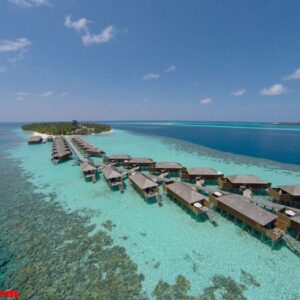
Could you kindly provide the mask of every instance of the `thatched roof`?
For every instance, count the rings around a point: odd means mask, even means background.
[[[155,164],[155,168],[160,169],[177,169],[179,170],[183,168],[183,167],[180,163],[174,162],[160,162]]]
[[[128,162],[128,163],[135,164],[149,164],[153,163],[153,160],[149,158],[131,158]]]
[[[249,201],[251,199],[246,197],[234,194],[230,194],[224,196],[218,197],[218,201],[229,207],[233,210],[237,212],[254,221],[262,226],[265,226],[276,220],[276,215],[265,210],[253,204]]]
[[[159,185],[153,181],[146,175],[142,173],[135,173],[134,175],[130,176],[130,178],[139,188],[143,190],[149,188],[157,187]]]
[[[108,157],[107,158],[107,159],[112,160],[130,160],[131,158],[129,155],[125,154],[116,154],[112,155]]]
[[[120,171],[114,167],[110,166],[105,166],[102,170],[103,174],[106,179],[111,179],[118,178],[122,177],[122,175]]]
[[[260,178],[254,175],[234,175],[225,177],[227,179],[231,182],[235,184],[266,184],[268,183],[264,181]]]
[[[56,152],[52,154],[52,157],[64,157],[64,156],[72,154],[70,151],[63,151],[59,152]]]
[[[195,176],[218,176],[223,175],[223,174],[219,172],[214,169],[210,168],[202,168],[197,167],[195,168],[191,168],[187,169],[187,173],[190,175]]]
[[[28,142],[41,142],[42,141],[42,137],[38,135],[32,135],[28,140]]]
[[[300,224],[300,216],[296,216],[294,217],[290,218],[296,223]]]
[[[204,196],[196,191],[190,186],[184,183],[180,182],[176,182],[167,185],[167,189],[168,189],[188,203],[191,204],[204,200],[205,198]]]
[[[87,161],[86,161],[82,163],[81,162],[80,167],[82,172],[95,171],[96,171],[96,167],[92,165]]]
[[[104,150],[91,146],[92,147],[87,147],[86,150],[88,152],[99,153],[103,153],[104,151]]]
[[[300,196],[300,185],[282,185],[284,186],[280,186],[279,188],[284,191],[294,196]]]

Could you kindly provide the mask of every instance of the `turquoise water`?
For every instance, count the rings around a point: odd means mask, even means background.
[[[216,213],[217,227],[212,226],[208,221],[197,220],[163,195],[163,207],[147,203],[127,184],[125,193],[113,192],[109,189],[104,180],[100,179],[96,184],[85,182],[78,166],[74,166],[72,160],[56,166],[50,163],[51,143],[30,147],[23,142],[10,153],[11,157],[18,159],[23,170],[31,176],[30,181],[37,187],[36,192],[47,194],[56,193],[58,202],[69,212],[79,211],[84,215],[85,211],[92,212],[91,223],[96,224],[94,231],[103,230],[103,223],[110,219],[114,225],[109,233],[115,244],[125,247],[126,252],[137,265],[140,273],[144,274],[143,289],[149,298],[160,279],[173,284],[177,275],[182,275],[190,281],[191,287],[190,294],[195,295],[202,293],[205,288],[212,286],[212,278],[217,275],[229,276],[237,282],[248,286],[243,295],[250,299],[296,299],[300,298],[299,283],[300,259],[285,246],[279,246],[272,250],[270,244],[261,242],[259,238],[252,236],[231,221]],[[139,135],[116,129],[112,134],[85,137],[89,142],[106,150],[107,154],[118,153],[127,153],[133,156],[146,156],[158,161],[177,161],[188,167],[197,166],[209,166],[228,174],[240,173],[257,175],[275,184],[300,183],[300,166],[284,165],[269,161],[227,154],[177,140]],[[24,139],[24,134],[18,130],[17,133]],[[247,278],[242,274],[248,274]]]

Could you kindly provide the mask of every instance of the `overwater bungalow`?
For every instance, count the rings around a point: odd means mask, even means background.
[[[129,180],[137,191],[145,198],[147,199],[151,198],[155,198],[159,197],[159,191],[158,184],[151,179],[151,178],[146,175],[138,172],[134,174],[130,176],[129,175]]]
[[[300,208],[300,185],[281,185],[283,186],[275,187],[270,187],[269,190],[269,194],[273,199],[275,202],[289,206],[298,207]]]
[[[87,160],[87,161],[82,162],[80,165],[81,171],[82,171],[85,178],[85,179],[89,180],[91,179],[94,183],[96,180],[97,168],[95,166],[92,162]]]
[[[176,162],[159,162],[161,163],[156,163],[152,166],[150,167],[149,171],[153,173],[161,173],[166,172],[170,174],[172,176],[176,176],[180,175],[181,170],[185,169],[184,168],[180,163]]]
[[[175,182],[173,183],[164,185],[164,189],[169,196],[173,199],[180,203],[185,207],[190,210],[194,213],[198,215],[200,215],[207,212],[209,208],[209,203],[204,196],[196,191],[191,185],[181,182]]]
[[[119,188],[122,193],[123,191],[123,177],[121,172],[116,168],[115,167],[107,165],[102,168],[103,175],[106,181],[111,188]]]
[[[194,168],[184,168],[181,172],[181,179],[185,181],[190,181],[195,182],[203,179],[203,183],[207,182],[217,181],[219,177],[220,178],[224,176],[221,172],[214,170],[216,169],[209,168],[198,167]]]
[[[125,166],[129,168],[133,168],[138,167],[144,169],[148,169],[155,164],[152,159],[148,158],[130,158],[125,164]]]
[[[129,155],[125,154],[115,154],[104,158],[104,163],[114,163],[118,165],[121,165],[128,162],[131,158]]]
[[[102,157],[105,156],[105,151],[92,145],[84,140],[78,137],[74,137],[76,138],[71,139],[75,142],[79,148],[90,156],[98,157]]]
[[[27,143],[31,145],[36,144],[41,144],[43,142],[43,138],[41,136],[37,135],[33,135],[28,139]]]
[[[225,212],[230,215],[246,224],[251,228],[251,232],[255,230],[261,233],[261,234],[270,238],[274,241],[278,240],[284,233],[281,229],[277,227],[276,223],[277,217],[276,215],[262,208],[261,208],[250,202],[251,199],[240,195],[228,193],[218,192],[213,192],[209,197],[210,202],[211,202],[223,212]]]
[[[267,189],[271,187],[271,183],[269,183],[254,175],[234,175],[230,176],[227,176],[218,178],[218,182],[220,189],[225,190],[231,191],[238,190],[242,190],[249,189],[258,191],[259,190],[263,190]]]

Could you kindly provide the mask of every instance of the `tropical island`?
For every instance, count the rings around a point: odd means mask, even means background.
[[[300,122],[280,122],[276,124],[278,125],[282,125],[295,126],[300,126]]]
[[[77,135],[98,134],[103,133],[111,131],[111,126],[106,124],[101,124],[82,122],[78,122],[76,119],[71,122],[50,122],[36,123],[24,124],[22,127],[23,130],[37,132],[42,134],[53,135]]]

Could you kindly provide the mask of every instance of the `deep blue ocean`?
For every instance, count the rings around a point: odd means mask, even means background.
[[[284,163],[300,165],[300,127],[294,126],[286,126],[261,123],[240,123],[218,122],[110,122],[113,128],[124,129],[145,134],[163,136],[179,139],[218,150],[232,153],[271,160]]]

